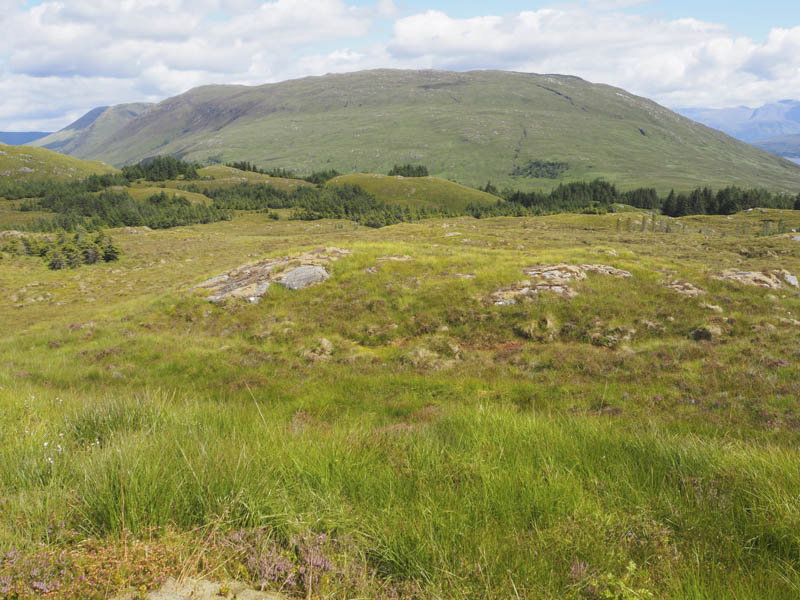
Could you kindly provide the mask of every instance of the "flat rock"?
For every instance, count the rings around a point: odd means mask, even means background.
[[[799,284],[796,276],[783,269],[777,269],[761,271],[743,271],[732,269],[728,269],[711,277],[720,280],[728,280],[733,281],[747,285],[752,285],[762,287],[768,289],[781,289],[785,284],[797,288]]]
[[[312,285],[326,281],[330,276],[326,270],[322,266],[304,265],[288,271],[277,283],[288,289],[293,290],[303,289]]]
[[[530,279],[495,291],[490,297],[490,301],[499,306],[516,304],[520,300],[531,299],[542,292],[550,292],[568,299],[574,298],[578,293],[570,286],[574,283],[586,279],[588,273],[626,278],[630,278],[632,273],[606,265],[598,264],[583,264],[579,265],[561,263],[550,265],[539,265],[526,268],[522,270]]]

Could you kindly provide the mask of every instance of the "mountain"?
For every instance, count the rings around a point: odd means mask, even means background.
[[[0,132],[0,143],[11,145],[23,145],[34,141],[49,135],[51,134],[47,132]]]
[[[706,125],[722,131],[738,139],[748,142],[752,142],[790,135],[800,134],[800,101],[790,100],[783,100],[777,103],[767,104],[758,108],[741,107],[717,109],[698,108],[690,109],[677,109],[679,113]]]
[[[114,168],[100,162],[83,160],[46,149],[26,146],[13,146],[0,143],[0,182],[5,183],[8,179],[19,180],[52,179],[70,180],[83,178],[91,174],[98,174],[114,172]]]
[[[96,107],[77,120],[61,130],[31,142],[32,145],[46,148],[81,158],[97,158],[102,152],[103,146],[111,141],[116,133],[133,120],[147,111],[153,105],[145,103],[134,103],[113,106]]]
[[[800,133],[794,135],[790,135],[760,140],[753,144],[772,153],[791,159],[795,162],[800,161]]]
[[[796,189],[800,184],[800,169],[794,164],[754,148],[675,113],[651,101],[610,86],[590,83],[577,77],[494,71],[468,72],[377,70],[308,78],[258,86],[204,86],[154,105],[136,105],[140,111],[125,112],[130,105],[108,108],[96,115],[87,115],[88,126],[65,130],[35,143],[74,155],[124,165],[164,153],[206,163],[248,160],[263,167],[292,169],[303,172],[333,168],[343,172],[387,172],[395,163],[424,163],[433,175],[474,186],[491,181],[498,186],[549,189],[561,182],[603,177],[624,187],[651,185],[663,190],[692,188],[701,185],[762,185],[778,189]]]

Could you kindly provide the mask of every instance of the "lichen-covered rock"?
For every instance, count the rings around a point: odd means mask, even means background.
[[[277,283],[288,289],[293,290],[303,289],[312,285],[326,281],[330,276],[323,267],[311,265],[304,265],[288,271]]]
[[[531,279],[519,282],[513,285],[496,290],[490,297],[490,301],[498,306],[512,305],[522,300],[529,300],[543,292],[550,292],[568,299],[574,298],[577,294],[570,284],[586,279],[588,273],[613,276],[623,278],[631,278],[631,273],[607,265],[593,264],[585,264],[577,265],[562,263],[550,265],[539,265],[526,268],[522,271]]]
[[[293,257],[284,257],[268,259],[255,263],[242,266],[212,278],[192,288],[194,290],[208,290],[210,294],[208,299],[213,302],[220,302],[226,299],[239,298],[258,303],[273,283],[277,283],[289,289],[296,290],[326,280],[330,277],[324,266],[350,254],[350,250],[334,247],[316,249]]]
[[[744,284],[757,286],[769,289],[781,289],[785,284],[797,288],[798,286],[798,280],[796,276],[783,269],[775,269],[761,272],[755,271],[744,271],[733,269],[729,269],[713,276],[716,279],[733,281]]]

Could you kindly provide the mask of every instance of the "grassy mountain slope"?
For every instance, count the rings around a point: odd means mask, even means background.
[[[69,152],[98,158],[120,165],[163,153],[205,162],[247,160],[263,166],[292,168],[301,171],[334,168],[342,172],[387,172],[396,162],[424,162],[432,174],[474,186],[490,180],[496,185],[546,189],[558,183],[552,179],[511,178],[510,171],[533,160],[568,162],[570,167],[562,179],[579,180],[604,177],[624,186],[653,185],[663,189],[727,184],[764,185],[778,189],[796,189],[800,184],[800,168],[681,116],[654,103],[610,86],[592,84],[575,77],[490,71],[467,72],[379,70],[301,79],[256,87],[234,86],[205,86],[163,101],[117,131],[104,145],[90,151],[78,145]]]
[[[50,135],[33,141],[30,145],[47,148],[82,158],[92,158],[99,157],[103,152],[103,148],[114,141],[116,133],[134,119],[142,114],[152,105],[145,103],[134,103],[113,106],[96,108],[63,129]]]
[[[37,148],[26,146],[11,146],[0,143],[0,177],[18,180],[49,179],[58,179],[65,180],[82,178],[92,174],[98,174],[114,172],[114,168],[97,161],[83,160],[41,148]]]
[[[495,204],[499,199],[490,194],[449,181],[432,177],[407,178],[373,174],[350,174],[333,178],[331,184],[357,184],[379,199],[391,204],[398,204],[416,208],[427,207],[460,210],[471,204]]]

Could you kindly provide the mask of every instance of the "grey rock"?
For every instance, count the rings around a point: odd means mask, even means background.
[[[303,289],[312,285],[323,282],[331,277],[323,267],[310,265],[304,265],[286,272],[282,278],[278,283],[288,289],[293,290]]]

